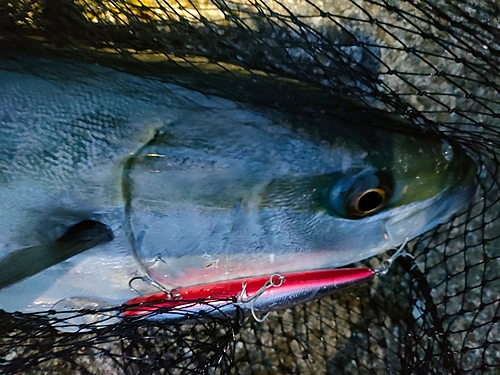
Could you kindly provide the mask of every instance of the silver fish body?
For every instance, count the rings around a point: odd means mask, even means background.
[[[115,305],[135,297],[127,284],[132,277],[147,275],[166,288],[171,288],[222,281],[248,276],[338,267],[379,254],[425,232],[465,207],[474,193],[475,165],[462,149],[442,140],[382,131],[361,126],[348,127],[336,120],[290,115],[252,107],[147,78],[141,78],[94,65],[70,62],[26,58],[22,61],[3,61],[0,65],[0,191],[2,223],[0,230],[0,261],[20,250],[48,248],[71,226],[83,220],[96,220],[112,228],[113,238],[0,291],[0,309],[30,311],[50,308],[56,301],[70,297],[97,297]]]

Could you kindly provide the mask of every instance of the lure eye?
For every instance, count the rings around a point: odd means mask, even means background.
[[[379,211],[390,201],[393,191],[393,182],[392,177],[387,171],[366,171],[360,174],[343,179],[337,183],[335,187],[330,190],[329,197],[330,206],[335,212],[341,216],[352,219],[357,219],[374,214]]]
[[[360,193],[352,194],[348,198],[347,213],[355,217],[363,217],[371,214],[376,212],[382,208],[388,200],[390,193],[388,188],[384,187],[378,187],[376,188],[368,189]]]

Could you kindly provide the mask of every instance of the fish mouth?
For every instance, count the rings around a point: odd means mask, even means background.
[[[391,246],[396,247],[403,243],[405,240],[414,238],[434,228],[455,216],[459,216],[469,205],[476,193],[477,187],[472,181],[468,181],[468,183],[463,185],[448,189],[438,195],[424,201],[415,202],[405,207],[404,211],[388,219],[385,224],[385,230],[388,237],[388,242]],[[418,207],[418,211],[414,211],[416,207]]]

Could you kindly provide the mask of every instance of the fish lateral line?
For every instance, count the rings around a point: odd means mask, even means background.
[[[124,305],[123,318],[140,317],[156,320],[189,320],[193,317],[201,318],[216,315],[237,316],[239,310],[244,316],[251,315],[259,322],[264,321],[270,312],[287,308],[329,295],[338,290],[368,282],[372,280],[376,274],[375,270],[368,268],[343,268],[279,274],[242,278],[226,281],[199,285],[175,289],[169,292],[162,292],[136,297],[128,301]],[[263,318],[257,318],[256,312],[265,313]]]

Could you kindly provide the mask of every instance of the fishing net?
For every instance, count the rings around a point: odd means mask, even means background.
[[[500,264],[499,179],[500,53],[499,4],[493,1],[357,1],[135,0],[0,0],[0,42],[2,55],[30,54],[65,57],[103,64],[137,74],[152,75],[190,88],[244,102],[310,115],[323,112],[353,123],[360,112],[381,110],[398,118],[392,126],[408,132],[421,131],[459,142],[478,163],[478,193],[466,212],[462,212],[411,244],[410,256],[399,257],[386,275],[377,277],[372,283],[271,315],[264,323],[249,319],[214,318],[194,324],[178,325],[143,319],[119,320],[120,308],[91,311],[0,314],[0,373],[5,374],[23,373],[138,374],[188,373],[289,374],[500,374]],[[376,267],[387,255],[367,260],[364,265]]]

